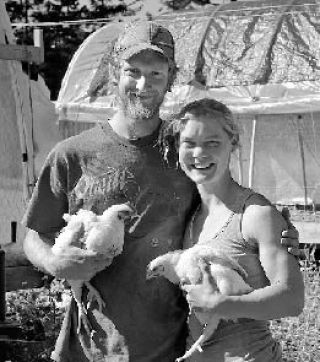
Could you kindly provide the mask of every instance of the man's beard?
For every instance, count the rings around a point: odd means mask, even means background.
[[[139,97],[133,95],[129,95],[129,97],[120,97],[120,103],[125,115],[132,119],[141,120],[147,120],[153,117],[158,112],[163,100],[164,99],[159,97],[155,98],[155,102],[147,106],[142,103]]]

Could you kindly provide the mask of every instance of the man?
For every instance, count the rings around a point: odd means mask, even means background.
[[[172,362],[184,352],[185,345],[187,308],[179,289],[162,278],[152,281],[146,281],[146,268],[150,260],[161,254],[181,247],[185,221],[197,197],[194,186],[180,170],[169,166],[164,160],[157,141],[162,122],[159,116],[159,108],[167,91],[173,82],[176,70],[174,58],[174,42],[168,30],[152,22],[139,22],[128,25],[120,36],[115,47],[119,62],[118,95],[119,102],[117,112],[109,122],[99,124],[93,129],[59,143],[49,155],[45,163],[23,221],[31,230],[25,240],[24,247],[27,256],[35,266],[60,278],[85,280],[99,270],[107,261],[99,255],[70,246],[65,248],[65,254],[58,258],[50,251],[56,235],[64,225],[62,215],[66,212],[73,214],[80,208],[88,209],[100,214],[111,205],[129,201],[135,207],[138,216],[127,225],[123,254],[114,259],[112,264],[90,281],[99,291],[106,305],[101,313],[95,303],[87,311],[94,333],[91,338],[83,327],[77,335],[76,305],[73,301],[66,315],[53,355],[54,361],[95,361]],[[77,232],[72,238],[77,239]],[[291,244],[296,246],[296,239]]]

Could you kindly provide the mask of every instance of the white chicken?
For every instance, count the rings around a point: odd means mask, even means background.
[[[174,284],[196,284],[201,282],[202,276],[201,263],[207,263],[209,266],[209,272],[216,284],[217,292],[226,295],[239,295],[248,293],[253,290],[244,280],[242,276],[246,275],[244,269],[232,258],[206,244],[197,244],[191,248],[184,250],[177,250],[160,256],[151,261],[147,268],[147,279],[149,279],[160,276],[164,277]],[[194,313],[198,320],[204,327],[202,334],[182,357],[176,359],[176,362],[182,361],[188,358],[197,350],[202,351],[201,345],[212,336],[222,318],[209,312],[204,312],[195,311]]]
[[[96,271],[98,272],[109,266],[114,258],[122,252],[124,243],[124,221],[135,212],[128,204],[112,205],[100,216],[91,211],[80,209],[75,215],[64,214],[63,217],[67,223],[55,240],[55,244],[52,248],[52,252],[58,256],[63,254],[64,248],[72,241],[73,246],[94,251],[108,256],[106,263],[103,269]],[[104,307],[105,303],[97,290],[93,287],[89,281],[94,275],[87,280],[68,280],[74,297],[78,307],[78,325],[77,332],[80,332],[82,321],[88,333],[91,334],[92,329],[87,317],[87,311],[82,302],[82,288],[84,284],[88,289],[88,296],[89,304],[94,298],[97,300],[100,311]],[[80,234],[80,238],[73,238],[75,233]]]

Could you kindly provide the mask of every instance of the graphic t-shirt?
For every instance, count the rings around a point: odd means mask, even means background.
[[[98,305],[94,303],[88,314],[95,332],[92,339],[86,334],[82,327],[80,336],[76,334],[77,314],[75,302],[73,300],[67,313],[53,355],[55,361],[95,361],[170,362],[183,353],[185,346],[186,330],[185,325],[187,310],[184,299],[178,288],[163,278],[146,280],[146,267],[152,259],[169,251],[181,248],[185,222],[196,194],[195,188],[182,171],[170,166],[164,161],[157,142],[158,130],[152,135],[136,140],[127,140],[116,135],[108,124],[100,124],[93,128],[59,143],[48,156],[43,168],[23,221],[26,226],[40,233],[58,232],[64,225],[62,215],[67,212],[72,214],[81,208],[100,214],[111,205],[129,202],[136,207],[137,215],[126,226],[125,244],[122,254],[114,259],[112,265],[96,275],[91,281],[92,285],[97,288],[106,304],[102,312],[98,311]]]

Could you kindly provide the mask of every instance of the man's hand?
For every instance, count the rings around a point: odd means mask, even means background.
[[[90,250],[83,249],[79,248],[81,244],[79,239],[83,234],[83,229],[81,223],[62,235],[61,233],[56,239],[55,243],[52,247],[47,268],[49,272],[58,278],[62,278],[72,280],[78,280],[89,281],[95,274],[111,264],[113,258],[107,257],[103,254],[99,254]]]
[[[289,253],[294,254],[292,255],[298,256],[300,255],[299,242],[299,233],[297,229],[295,228],[290,219],[290,213],[288,208],[284,206],[281,212],[281,213],[283,217],[286,221],[288,226],[288,229],[282,232],[281,243],[283,246],[287,247]]]
[[[67,246],[57,255],[52,253],[50,257],[50,262],[48,263],[47,270],[56,277],[61,279],[90,281],[94,275],[111,264],[112,260],[104,255],[88,250],[86,250],[71,246]]]

